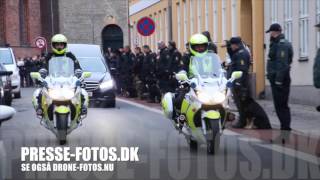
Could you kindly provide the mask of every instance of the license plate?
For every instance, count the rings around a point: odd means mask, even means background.
[[[93,96],[93,92],[88,92],[88,96],[91,97]]]

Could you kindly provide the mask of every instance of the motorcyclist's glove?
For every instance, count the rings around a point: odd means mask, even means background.
[[[81,84],[80,80],[77,80],[76,83],[76,87],[80,87],[81,85]]]
[[[233,86],[233,82],[229,81],[228,80],[227,85],[226,83],[227,88],[232,88]]]
[[[42,88],[43,87],[47,88],[48,86],[47,82],[46,81],[42,81],[40,84]]]

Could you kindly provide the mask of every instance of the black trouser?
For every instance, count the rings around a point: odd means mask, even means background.
[[[276,112],[277,115],[280,121],[281,126],[281,130],[291,130],[291,120],[290,109],[288,105],[289,96],[290,92],[290,85],[291,81],[289,73],[287,74],[286,74],[283,82],[282,85],[276,85],[274,79],[270,79],[271,88],[273,96],[274,104]]]
[[[246,125],[246,120],[248,116],[247,115],[245,107],[248,106],[248,100],[249,92],[245,88],[239,87],[235,87],[232,89],[233,97],[233,98],[237,107],[239,114],[239,123],[244,126]]]

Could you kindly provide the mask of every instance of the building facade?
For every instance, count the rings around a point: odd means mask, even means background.
[[[66,35],[70,43],[76,43],[97,44],[101,45],[105,49],[109,47],[116,48],[122,47],[125,45],[129,45],[128,20],[128,0],[94,0],[90,1],[86,0],[59,0],[59,24],[60,32]]]
[[[49,5],[48,1],[32,0],[0,0],[0,46],[4,46],[9,45],[13,48],[16,57],[22,57],[36,55],[41,53],[41,51],[35,47],[34,40],[35,42],[36,37],[41,36],[43,31],[42,28],[46,26],[41,24],[42,20],[47,22],[51,22],[45,18],[48,16],[42,16],[44,11],[41,11],[41,7],[45,7]]]
[[[314,26],[320,22],[320,0],[268,0],[264,2],[265,16],[265,29],[269,28],[270,24],[275,23],[282,24],[283,32],[288,40],[292,43],[294,50],[294,56],[291,68],[291,76],[292,82],[290,98],[291,102],[314,105],[318,105],[320,102],[320,91],[313,87],[313,68],[314,60],[318,48],[320,48],[320,34]],[[269,43],[269,35],[265,34],[266,51],[265,58],[267,61],[267,55]],[[269,88],[267,88],[267,97],[271,96]]]
[[[253,85],[256,96],[263,93],[265,88],[264,59],[264,12],[264,0],[146,0],[133,0],[128,3],[130,3],[130,22],[131,46],[147,44],[151,45],[152,49],[156,51],[156,45],[158,41],[162,40],[166,42],[170,40],[174,40],[181,51],[185,50],[185,44],[192,34],[208,31],[211,33],[213,41],[217,44],[220,57],[224,60],[227,49],[220,47],[226,43],[224,41],[229,39],[233,36],[241,36],[244,41],[249,44],[252,52],[253,58],[252,78],[254,83]],[[146,37],[139,35],[136,28],[136,23],[141,18],[146,16],[153,18],[156,25],[156,30],[153,35]]]

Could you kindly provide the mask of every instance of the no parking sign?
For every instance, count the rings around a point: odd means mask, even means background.
[[[144,17],[140,19],[137,24],[137,29],[140,35],[141,34],[143,36],[149,36],[153,34],[155,30],[155,24],[153,20],[151,18],[147,17]]]

